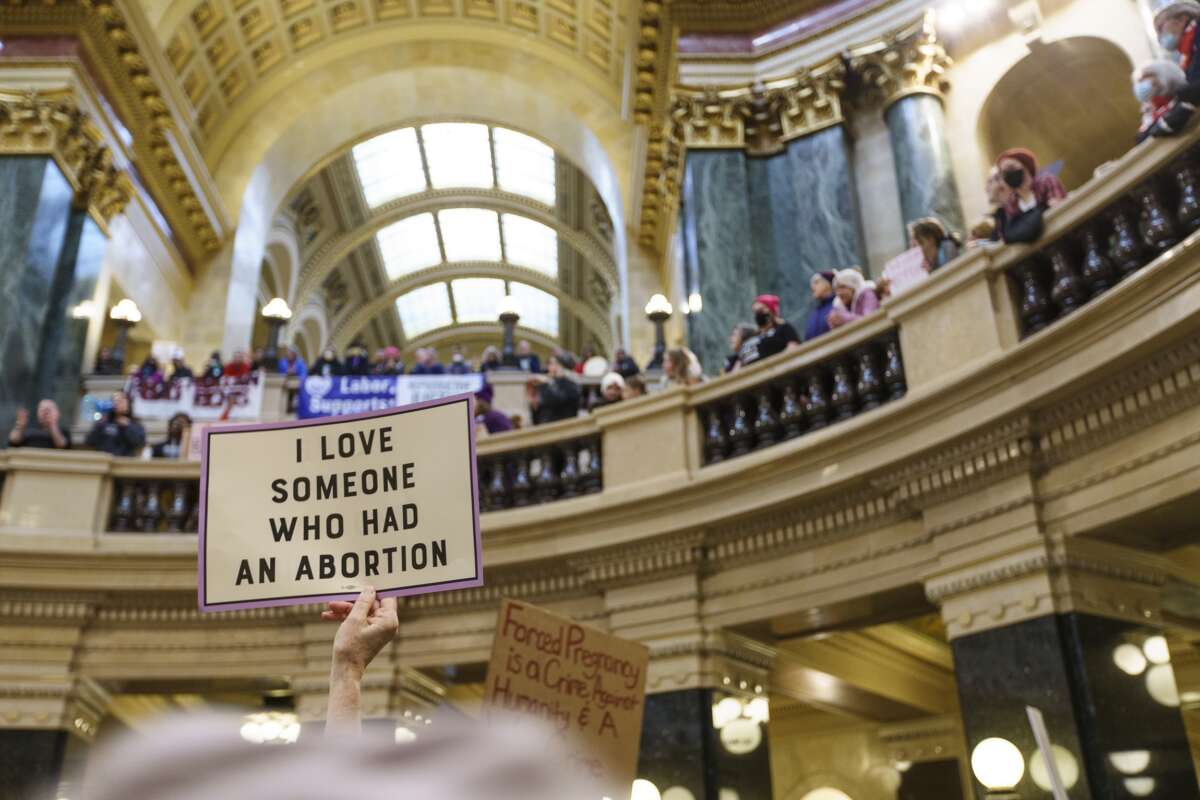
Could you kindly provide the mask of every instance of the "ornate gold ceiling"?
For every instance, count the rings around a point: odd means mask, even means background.
[[[203,141],[252,88],[329,45],[345,41],[358,35],[390,28],[411,33],[433,26],[460,25],[483,37],[495,34],[512,37],[515,44],[528,37],[577,59],[616,91],[623,78],[627,0],[200,0],[167,38],[165,52],[194,111],[193,133]]]

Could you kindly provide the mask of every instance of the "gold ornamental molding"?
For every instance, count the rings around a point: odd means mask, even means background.
[[[886,107],[905,97],[916,94],[930,94],[942,99],[950,86],[945,72],[954,64],[937,36],[934,13],[930,10],[915,24],[887,35],[876,41],[851,49],[849,56],[851,70],[861,77],[868,91],[881,99]]]
[[[86,112],[79,108],[70,90],[46,93],[31,92],[19,95],[0,94],[0,155],[50,155],[74,189],[76,207],[86,209],[106,234],[110,220],[122,211],[132,197],[133,186],[127,174],[115,167],[112,153]]]
[[[782,151],[788,141],[840,124],[844,121],[841,99],[845,87],[846,68],[841,58],[835,58],[790,78],[731,89],[693,89],[678,87],[672,91],[671,114],[674,131],[687,148],[743,148],[751,155],[771,155]]]
[[[109,97],[118,107],[121,122],[131,131],[133,149],[141,168],[141,176],[158,201],[164,203],[162,210],[191,260],[197,261],[219,249],[220,239],[212,216],[195,191],[190,175],[177,154],[175,145],[176,127],[166,98],[150,68],[148,60],[129,21],[116,0],[9,0],[4,10],[6,34],[15,35],[69,35],[78,37],[89,57],[89,63],[101,72],[102,82],[115,89],[117,95]]]

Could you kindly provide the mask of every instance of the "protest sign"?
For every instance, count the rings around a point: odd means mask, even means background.
[[[636,772],[640,740],[649,652],[645,646],[607,634],[523,602],[506,599],[501,604],[485,691],[485,709],[540,717],[567,738],[572,763],[602,785],[611,798],[628,798]]]
[[[401,408],[322,420],[209,428],[205,434],[201,466],[198,604],[203,612],[354,598],[365,585],[373,585],[381,596],[409,595],[482,585],[472,395],[463,395]]]
[[[885,264],[881,275],[891,281],[891,292],[893,297],[904,293],[928,279],[929,275],[925,265],[925,257],[923,251],[919,248],[912,248],[902,253]]]
[[[476,373],[461,375],[420,375],[404,376],[388,375],[336,376],[310,375],[301,384],[298,397],[297,414],[300,419],[347,414],[386,409],[480,390],[483,385],[483,375]]]
[[[255,419],[261,416],[263,401],[263,381],[261,373],[255,372],[239,378],[225,377],[218,379],[182,379],[174,381],[153,380],[132,376],[125,388],[135,400],[137,416],[143,419],[168,419],[178,413],[187,414],[192,420]]]

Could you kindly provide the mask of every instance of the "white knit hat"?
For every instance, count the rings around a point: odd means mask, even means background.
[[[623,376],[615,372],[609,372],[602,378],[601,385],[601,391],[607,391],[610,386],[615,385],[619,386],[623,390],[626,385]]]
[[[857,294],[865,286],[865,278],[859,270],[852,268],[838,270],[835,275],[834,286],[844,286],[851,289]]]
[[[1181,13],[1189,14],[1194,17],[1200,18],[1200,3],[1195,0],[1151,0],[1150,5],[1156,26],[1165,16]]]

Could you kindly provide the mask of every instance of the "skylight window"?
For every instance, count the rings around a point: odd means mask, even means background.
[[[499,305],[505,294],[504,280],[494,278],[467,278],[452,281],[451,285],[457,322],[461,323],[472,322],[494,322],[497,318]]]
[[[506,258],[509,263],[530,268],[557,280],[558,274],[558,257],[557,234],[552,228],[534,220],[510,214],[503,214],[502,219],[504,235]]]
[[[468,123],[438,123],[422,126],[421,131],[432,187],[437,188],[491,188],[494,184],[491,152],[487,125]]]
[[[439,211],[438,215],[447,261],[451,262],[468,261],[501,261],[501,252],[498,216],[497,212],[485,209],[462,208]]]
[[[510,293],[515,300],[520,310],[520,317],[519,325],[542,332],[552,337],[559,336],[559,308],[557,298],[551,294],[527,284],[512,282],[510,286]]]
[[[429,331],[452,324],[452,316],[446,283],[437,283],[417,288],[403,295],[396,300],[396,307],[407,339],[411,339]]]
[[[555,159],[553,149],[533,137],[502,128],[493,128],[493,134],[495,146],[496,168],[499,187],[506,191],[526,196],[550,206],[556,203],[555,176]]]
[[[442,256],[439,248],[433,214],[424,213],[405,218],[382,229],[375,235],[387,275],[392,280],[441,263]]]
[[[375,208],[397,198],[421,192],[427,189],[426,179],[415,129],[406,128],[389,132],[375,137],[354,147],[352,151],[353,159],[365,200],[370,208]]]

